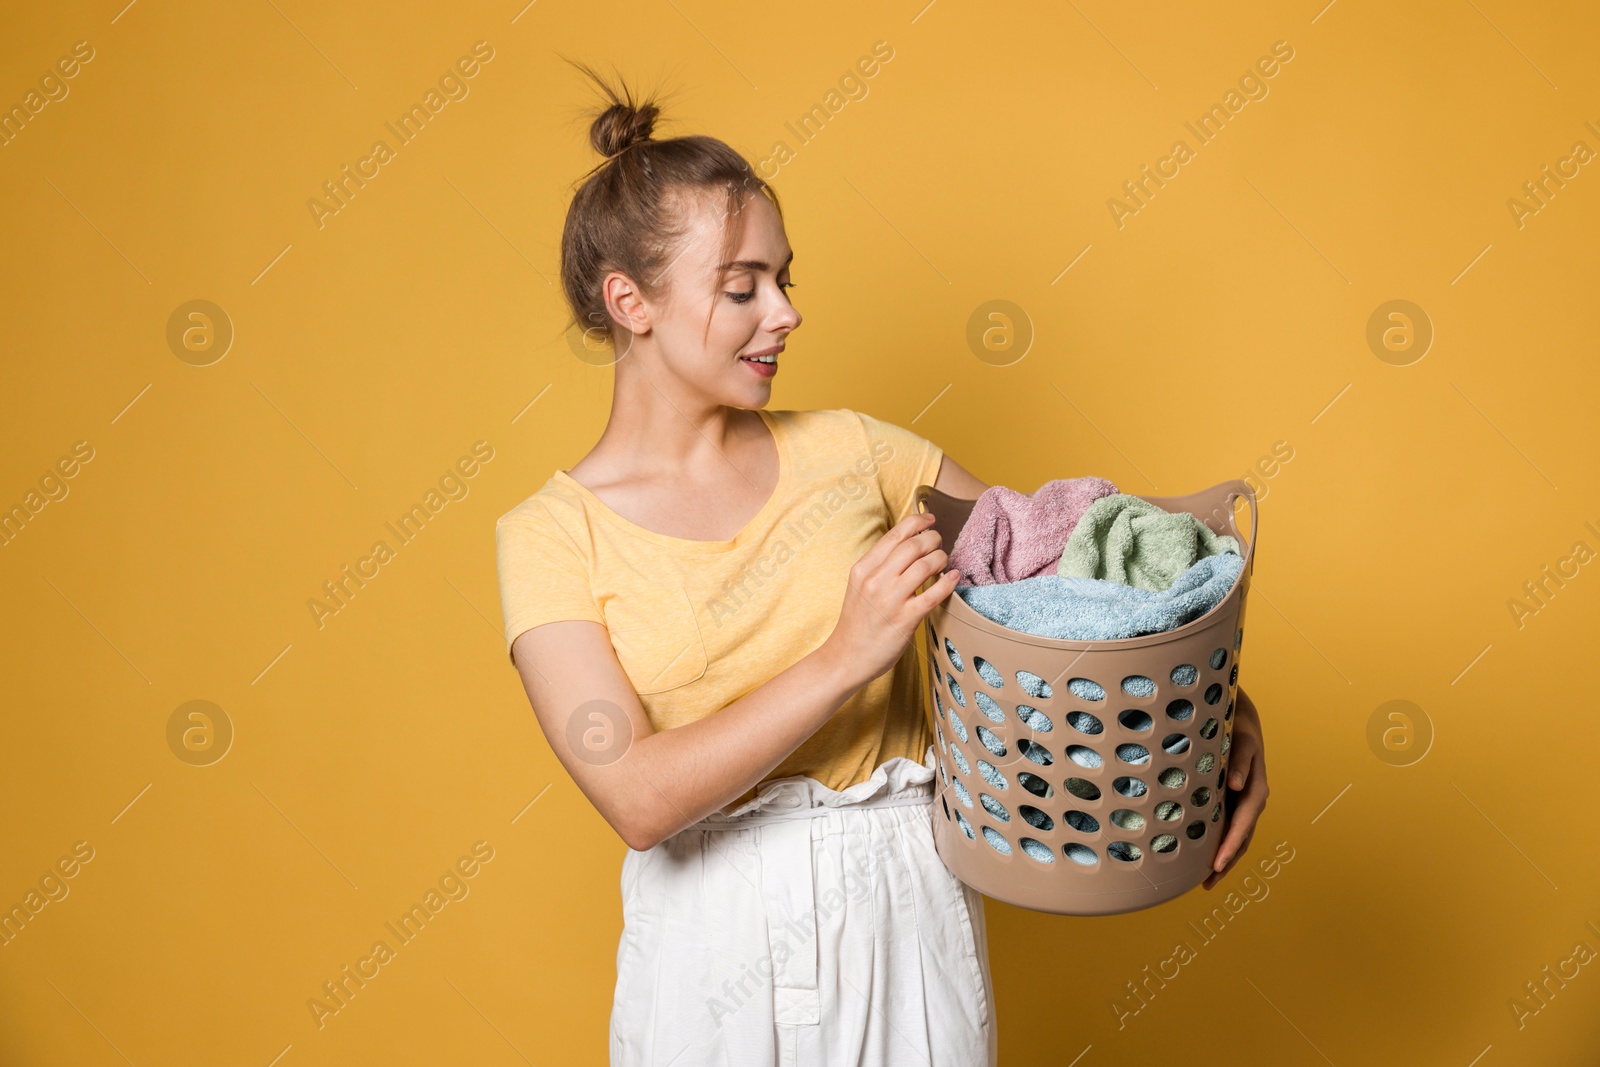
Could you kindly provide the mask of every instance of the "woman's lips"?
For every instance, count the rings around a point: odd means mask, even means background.
[[[740,361],[753,368],[759,376],[770,379],[777,373],[777,358],[785,348],[781,343],[772,346],[767,349],[739,356]],[[772,356],[772,362],[766,363],[753,358],[759,356]]]

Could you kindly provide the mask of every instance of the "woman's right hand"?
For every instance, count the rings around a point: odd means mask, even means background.
[[[838,624],[823,646],[858,687],[885,673],[901,656],[918,623],[953,591],[960,578],[958,570],[945,571],[927,590],[919,594],[915,591],[926,579],[942,571],[949,559],[930,513],[911,514],[888,531],[852,566]]]

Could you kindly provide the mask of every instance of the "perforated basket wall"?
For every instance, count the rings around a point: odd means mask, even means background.
[[[934,821],[937,852],[956,877],[988,896],[1025,908],[1061,914],[1109,914],[1146,908],[1181,895],[1205,879],[1227,823],[1225,780],[1257,520],[1255,492],[1244,481],[1231,481],[1186,497],[1143,497],[1170,512],[1186,511],[1239,541],[1244,557],[1241,575],[1223,601],[1201,618],[1166,633],[1113,641],[1070,641],[1031,636],[991,622],[953,593],[927,617],[932,702],[927,712],[936,740],[940,786]],[[948,552],[975,503],[921,485],[916,495],[918,512],[932,512]],[[1235,524],[1235,500],[1242,497],[1251,505],[1248,539]]]

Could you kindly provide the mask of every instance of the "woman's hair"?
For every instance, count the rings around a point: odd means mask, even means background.
[[[588,173],[576,191],[565,220],[561,248],[561,283],[576,326],[585,330],[603,329],[614,344],[618,327],[607,312],[600,282],[613,269],[630,277],[645,296],[655,299],[667,293],[664,274],[681,253],[679,246],[687,233],[687,197],[725,189],[724,240],[716,282],[721,287],[742,226],[745,193],[760,191],[783,214],[775,191],[758,175],[742,155],[717,138],[695,135],[658,140],[650,136],[660,112],[654,94],[638,104],[625,82],[617,91],[585,64],[574,62],[609,102],[592,121],[588,132],[591,145],[605,159]]]

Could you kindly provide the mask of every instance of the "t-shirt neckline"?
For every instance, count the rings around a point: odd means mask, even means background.
[[[710,553],[729,551],[745,543],[754,530],[758,529],[775,509],[779,507],[789,484],[792,461],[788,448],[788,439],[779,419],[766,409],[754,409],[769,429],[777,450],[778,476],[772,493],[755,515],[732,538],[725,540],[701,540],[673,537],[642,527],[620,515],[591,491],[571,477],[566,469],[556,469],[554,476],[581,496],[593,510],[607,522],[643,539],[681,551]]]

